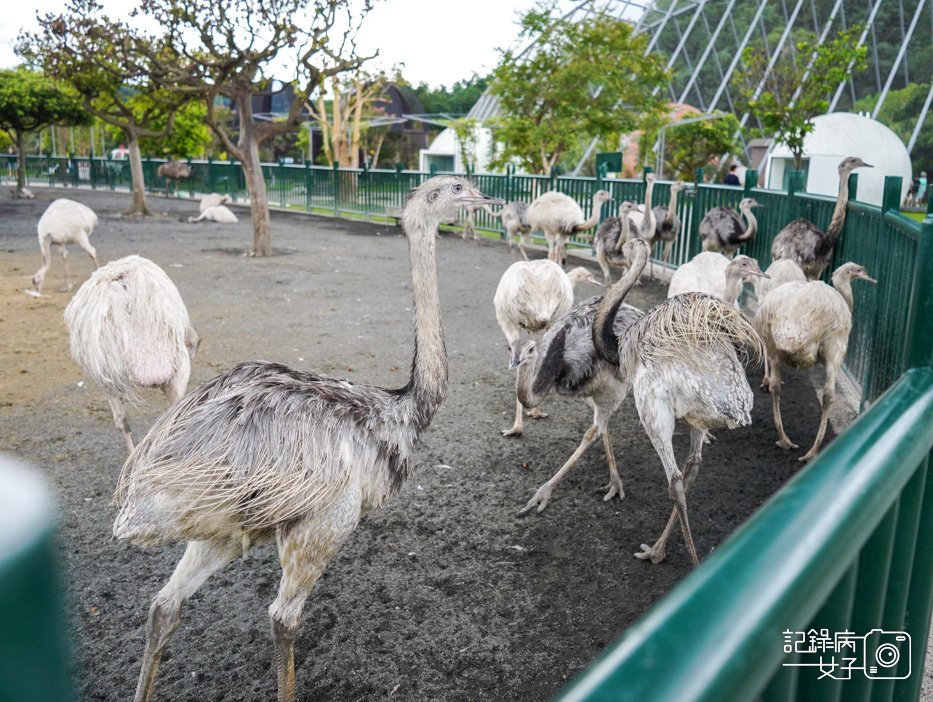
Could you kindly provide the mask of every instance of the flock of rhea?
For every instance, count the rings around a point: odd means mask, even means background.
[[[517,370],[515,419],[505,436],[522,435],[524,409],[533,417],[547,416],[539,409],[550,392],[584,398],[594,409],[593,423],[569,458],[520,511],[544,510],[555,487],[592,443],[602,438],[610,473],[604,500],[625,496],[609,435],[609,420],[631,390],[639,417],[663,465],[673,512],[657,540],[635,555],[657,563],[665,558],[667,540],[678,522],[693,564],[699,563],[685,503],[711,430],[749,425],[753,399],[743,363],[764,353],[779,447],[793,447],[780,422],[781,364],[807,368],[819,360],[827,365],[820,428],[806,459],[814,457],[823,439],[835,380],[851,330],[852,278],[870,279],[862,267],[849,262],[834,272],[832,288],[815,279],[829,262],[845,216],[845,185],[827,233],[802,219],[791,223],[775,239],[768,272],[747,256],[726,257],[755,234],[754,200],[742,200],[740,214],[722,207],[708,213],[701,227],[705,251],[674,273],[667,300],[645,312],[624,302],[649,261],[653,245],[664,241],[666,258],[680,230],[675,201],[684,184],[674,184],[668,206],[651,208],[653,177],[649,176],[643,209],[628,201],[598,228],[594,242],[608,291],[574,305],[574,284],[598,281],[583,267],[564,273],[566,239],[594,227],[609,193],[597,191],[589,219],[568,195],[547,192],[528,205],[483,196],[467,178],[438,175],[412,190],[401,216],[409,242],[415,325],[414,355],[408,384],[392,390],[317,376],[274,363],[245,361],[185,395],[198,337],[175,285],[156,264],[135,255],[101,266],[77,292],[65,311],[73,358],[106,391],[116,424],[130,452],[117,482],[114,536],[144,545],[188,542],[171,578],[152,600],[135,702],[150,701],[161,656],[178,623],[181,605],[213,574],[256,544],[275,540],[283,569],[277,596],[269,608],[280,702],[295,700],[294,645],[305,601],[325,568],[365,514],[396,494],[410,473],[413,450],[447,394],[447,363],[437,285],[435,233],[460,211],[484,209],[501,218],[511,247],[515,238],[524,258],[504,272],[494,296],[496,317],[509,346],[509,367]],[[88,239],[98,219],[88,207],[69,200],[56,200],[37,224],[44,263],[33,280],[38,295],[50,263],[50,243],[60,244],[68,273],[65,243],[77,243],[98,261]],[[126,403],[140,387],[161,387],[172,404],[135,447],[126,416]],[[527,261],[523,243],[531,230],[543,231],[548,243],[548,260]],[[677,419],[689,425],[691,451],[679,467],[671,441]],[[750,320],[736,302],[747,278],[755,277],[759,310]],[[220,196],[208,196],[197,220],[235,218]],[[868,165],[849,157],[839,167],[843,185],[853,168]],[[610,265],[624,269],[624,276],[610,288]]]

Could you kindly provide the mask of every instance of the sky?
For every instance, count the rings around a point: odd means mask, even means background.
[[[365,20],[359,36],[359,51],[365,55],[379,49],[379,56],[371,67],[387,69],[402,64],[405,78],[415,84],[425,82],[434,87],[450,85],[458,80],[469,78],[474,72],[485,76],[498,62],[497,47],[507,48],[518,34],[516,21],[520,14],[535,5],[533,0],[380,0]],[[21,4],[15,0],[7,1],[0,17],[0,68],[12,67],[19,62],[12,48],[20,29],[34,29],[36,13],[59,12],[65,7],[65,0],[33,0]],[[113,17],[126,16],[139,3],[134,0],[101,0],[106,12]]]

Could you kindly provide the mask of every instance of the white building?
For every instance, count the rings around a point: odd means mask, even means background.
[[[488,172],[488,166],[493,157],[495,147],[492,130],[483,125],[487,119],[496,114],[499,100],[487,90],[473,106],[467,114],[467,118],[474,119],[479,126],[475,129],[475,138],[470,149],[475,166],[474,171],[478,173]],[[454,129],[448,128],[439,133],[427,149],[420,150],[420,171],[429,171],[433,165],[437,172],[448,172],[465,173],[467,169],[461,155],[461,146]]]
[[[837,166],[847,156],[857,156],[874,167],[855,170],[858,176],[857,200],[875,205],[881,204],[885,176],[902,176],[902,202],[912,177],[911,162],[906,146],[894,132],[880,122],[859,114],[839,112],[813,118],[815,129],[805,138],[803,168],[806,172],[806,192],[834,197],[838,194],[839,182]],[[785,144],[777,144],[767,157],[766,188],[785,189],[786,175],[794,166],[793,156]]]

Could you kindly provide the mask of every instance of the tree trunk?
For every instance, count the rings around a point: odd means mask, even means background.
[[[141,153],[138,137],[134,132],[125,129],[128,139],[128,145],[133,203],[123,214],[148,216],[152,213],[148,208],[145,189],[145,183]]]
[[[267,256],[271,254],[271,225],[268,202],[268,198],[259,157],[258,145],[255,141],[247,147],[248,160],[241,161],[244,172],[251,205],[251,216],[253,228],[253,245],[250,254],[256,256]]]
[[[26,169],[25,136],[22,129],[15,130],[18,155],[17,182],[17,189],[16,193],[17,197],[22,197],[23,190],[26,186],[25,179]]]

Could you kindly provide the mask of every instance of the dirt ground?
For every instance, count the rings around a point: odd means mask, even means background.
[[[512,261],[506,246],[494,241],[466,241],[446,233],[438,243],[438,265],[450,369],[450,396],[423,439],[415,475],[389,506],[367,517],[322,578],[308,603],[296,650],[297,683],[301,699],[422,701],[547,700],[689,571],[689,558],[678,534],[663,564],[655,566],[632,557],[639,545],[656,537],[671,510],[660,462],[640,426],[630,398],[611,423],[626,494],[625,501],[602,502],[607,467],[601,446],[594,446],[556,491],[546,512],[520,518],[516,512],[571,453],[590,423],[591,412],[580,399],[548,398],[549,419],[527,422],[524,439],[502,438],[498,430],[511,424],[514,375],[507,370],[506,344],[495,322],[492,299],[498,279]],[[101,390],[87,382],[70,358],[62,313],[71,295],[55,291],[65,280],[57,253],[41,300],[23,294],[40,262],[34,225],[55,196],[75,197],[97,211],[101,219],[92,239],[102,262],[137,253],[156,261],[175,279],[202,339],[191,388],[246,358],[279,361],[300,369],[393,387],[405,384],[413,343],[407,245],[399,228],[286,213],[273,214],[275,257],[244,258],[251,236],[247,212],[236,226],[184,223],[197,206],[192,201],[151,200],[160,215],[150,220],[120,217],[126,193],[38,190],[35,202],[0,199],[0,449],[36,464],[57,488],[61,509],[61,551],[68,589],[79,691],[86,700],[126,700],[135,686],[149,600],[168,577],[183,547],[144,550],[111,539],[112,491],[126,452]],[[274,597],[280,572],[274,547],[264,545],[213,578],[188,604],[159,671],[157,700],[263,700],[275,697],[275,675],[266,609]],[[775,446],[768,396],[757,390],[760,370],[749,370],[757,396],[752,427],[718,432],[689,501],[692,528],[702,558],[801,467],[796,459],[813,438],[819,411],[815,394],[803,374],[787,372],[784,399],[786,428],[804,448],[788,454]],[[151,391],[129,416],[139,438],[166,406],[162,395]],[[663,299],[663,286],[647,281],[628,300],[645,308]],[[77,285],[87,279],[93,263],[73,247],[70,260]],[[676,436],[678,457],[686,454],[686,431]],[[583,284],[577,298],[601,292]]]

